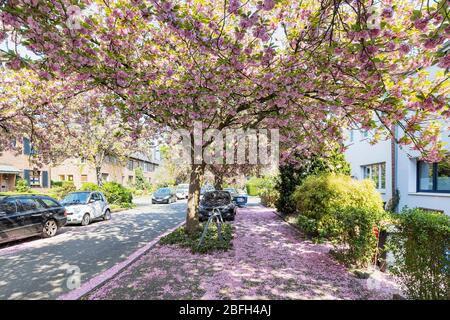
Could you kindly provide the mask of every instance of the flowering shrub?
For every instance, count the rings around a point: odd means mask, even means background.
[[[372,213],[377,217],[383,210],[383,206],[381,196],[376,190],[372,181],[367,180],[357,181],[346,175],[329,173],[315,176],[310,176],[297,188],[293,195],[293,199],[302,218],[299,218],[298,223],[300,227],[307,227],[304,231],[316,238],[320,239],[325,238],[333,240],[338,240],[342,232],[343,225],[338,223],[337,212],[347,212],[347,208],[359,208]]]
[[[450,217],[442,214],[430,212],[416,208],[414,209],[404,209],[400,214],[396,214],[398,225],[398,231],[392,235],[388,243],[388,247],[392,250],[395,258],[395,263],[391,270],[399,279],[408,297],[414,299],[450,299]]]

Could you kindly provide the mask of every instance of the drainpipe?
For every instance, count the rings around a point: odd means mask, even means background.
[[[397,160],[398,162],[397,155],[397,147],[396,143],[397,131],[397,126],[393,125],[391,129],[394,135],[391,139],[391,198],[395,198],[393,197],[396,196],[397,184]]]

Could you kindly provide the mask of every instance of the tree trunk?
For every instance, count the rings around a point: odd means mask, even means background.
[[[198,213],[197,211],[200,197],[201,181],[204,174],[204,165],[196,164],[192,164],[191,167],[189,190],[186,220],[186,224],[185,231],[190,235],[194,234],[199,228]]]
[[[223,182],[223,176],[220,174],[215,174],[214,179],[214,186],[215,190],[222,190]]]
[[[102,185],[101,167],[97,167],[95,168],[96,170],[96,175],[97,181],[97,185],[100,186]]]

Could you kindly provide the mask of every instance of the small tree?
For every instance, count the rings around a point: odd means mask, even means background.
[[[144,190],[149,188],[148,183],[145,179],[142,168],[138,167],[140,168],[135,169],[135,188],[139,190]]]

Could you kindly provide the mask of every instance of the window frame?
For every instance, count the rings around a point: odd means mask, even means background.
[[[426,161],[422,161],[418,160],[417,162],[416,169],[416,192],[429,193],[441,193],[445,194],[450,193],[450,190],[438,190],[437,188],[438,168],[439,162],[429,163],[433,165],[432,170],[432,188],[433,189],[429,190],[420,189],[420,165]]]
[[[375,185],[376,189],[380,191],[385,191],[387,182],[386,177],[387,171],[386,162],[377,162],[379,163],[374,163],[360,166],[362,167],[363,175],[363,179],[368,179],[374,182],[374,185],[375,181],[372,177],[373,172],[373,167],[377,165],[378,179],[378,185]],[[366,170],[369,166],[370,168],[370,177],[366,177]],[[383,185],[383,181],[382,177],[383,175],[383,171],[384,173],[384,188]],[[381,168],[384,167],[384,172]]]

